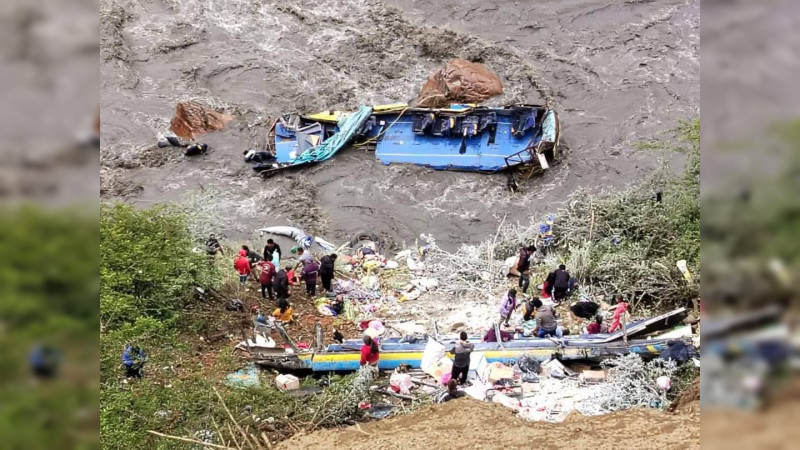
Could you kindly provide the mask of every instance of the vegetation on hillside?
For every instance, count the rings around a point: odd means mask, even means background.
[[[98,392],[96,335],[98,316],[97,244],[98,238],[96,216],[72,210],[45,211],[34,207],[24,206],[15,208],[5,207],[0,210],[0,285],[0,341],[0,433],[3,448],[24,448],[37,449],[70,448],[82,449],[99,448],[97,410]],[[49,346],[60,355],[57,376],[51,379],[34,377],[29,364],[29,352],[37,346]]]

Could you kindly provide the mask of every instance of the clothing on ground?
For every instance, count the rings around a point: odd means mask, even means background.
[[[580,301],[570,306],[571,312],[576,316],[585,319],[591,320],[596,316],[600,306],[599,304],[589,301]]]

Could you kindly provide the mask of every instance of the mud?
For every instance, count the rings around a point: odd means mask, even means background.
[[[442,247],[478,241],[493,233],[503,216],[519,221],[554,209],[578,187],[619,188],[646,176],[658,162],[656,156],[636,149],[637,142],[655,137],[699,113],[699,4],[698,0],[505,2],[500,0],[426,1],[335,0],[326,2],[299,0],[252,2],[244,0],[101,0],[102,198],[146,205],[173,200],[184,203],[213,191],[213,201],[204,202],[209,217],[219,217],[206,226],[232,240],[250,239],[257,227],[290,224],[309,228],[331,240],[342,241],[358,230],[370,229],[400,245],[411,242],[422,232],[433,233]],[[311,111],[412,100],[434,68],[455,57],[482,62],[501,77],[505,90],[489,104],[551,102],[561,114],[566,154],[560,164],[526,183],[521,193],[509,195],[503,175],[439,172],[411,166],[382,166],[371,153],[353,147],[322,165],[266,180],[258,179],[242,161],[242,151],[263,146],[269,118],[288,111]],[[211,148],[205,156],[185,158],[177,148],[154,149],[155,135],[166,130],[178,101],[196,101],[236,117],[224,130],[201,137]]]
[[[514,416],[513,412],[498,404],[479,402],[467,397],[427,408],[412,415],[401,416],[338,430],[324,430],[304,435],[298,435],[278,445],[276,449],[320,449],[337,448],[350,450],[379,448],[385,449],[441,448],[464,449],[526,448],[532,446],[553,449],[591,448],[596,449],[619,449],[622,441],[624,448],[700,449],[700,414],[674,415],[654,410],[635,409],[602,416],[584,417],[574,413],[563,423],[528,423]]]

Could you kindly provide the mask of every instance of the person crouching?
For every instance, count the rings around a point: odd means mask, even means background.
[[[363,339],[363,344],[361,348],[361,353],[360,366],[367,366],[373,368],[375,372],[377,372],[380,353],[378,344],[376,340],[368,335],[365,335]]]

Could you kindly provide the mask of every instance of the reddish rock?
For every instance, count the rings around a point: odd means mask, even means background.
[[[181,102],[177,104],[175,115],[172,120],[170,129],[178,136],[186,139],[193,140],[195,136],[204,134],[210,131],[214,131],[223,130],[225,126],[233,117],[219,113],[195,102]]]
[[[471,62],[461,59],[453,59],[430,75],[414,104],[420,107],[445,107],[452,103],[480,103],[503,92],[502,82],[497,75],[482,64]]]

